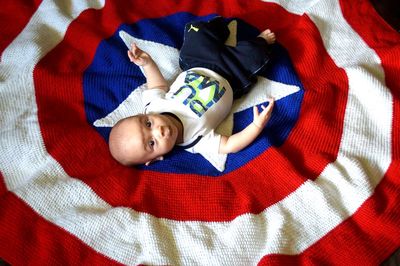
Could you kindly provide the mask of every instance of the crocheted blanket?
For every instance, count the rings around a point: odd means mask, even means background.
[[[144,1],[79,0],[75,1],[15,0],[2,5],[0,19],[0,148],[0,257],[11,264],[174,265],[378,265],[400,245],[400,36],[377,14],[368,0],[306,0]],[[111,124],[142,109],[137,97],[145,83],[145,77],[138,67],[129,62],[126,54],[127,48],[120,34],[133,38],[149,50],[169,81],[180,72],[177,55],[182,43],[184,24],[193,20],[208,20],[220,14],[231,22],[231,44],[255,36],[267,27],[276,32],[278,43],[274,48],[271,66],[258,76],[258,82],[251,92],[235,102],[233,110],[220,129],[228,134],[239,131],[252,121],[252,105],[264,103],[270,95],[277,98],[271,120],[257,140],[244,150],[227,156],[224,171],[220,172],[201,156],[174,149],[164,160],[147,166],[125,167],[113,160],[108,151],[108,138]]]

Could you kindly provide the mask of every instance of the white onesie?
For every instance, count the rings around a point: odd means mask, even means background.
[[[226,154],[220,154],[218,153],[221,136],[214,131],[217,126],[224,120],[229,113],[232,107],[233,97],[233,92],[228,82],[221,76],[213,71],[203,68],[193,68],[180,74],[171,86],[167,93],[161,89],[148,89],[143,92],[143,101],[146,106],[145,109],[146,113],[150,114],[171,113],[180,119],[183,125],[184,130],[183,135],[183,144],[178,144],[191,153],[199,153],[221,172],[225,169]]]

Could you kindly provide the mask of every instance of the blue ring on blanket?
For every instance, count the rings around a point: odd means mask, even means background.
[[[198,20],[208,20],[217,15],[213,14],[207,16],[199,17],[183,12],[165,17],[154,19],[144,19],[134,24],[128,25],[124,24],[119,27],[113,36],[100,42],[92,62],[83,75],[83,90],[85,102],[85,109],[88,122],[92,125],[96,120],[104,117],[117,108],[119,104],[125,100],[134,89],[145,83],[145,78],[139,68],[132,64],[127,58],[127,48],[119,36],[119,31],[123,30],[135,37],[160,43],[179,49],[182,45],[184,25],[189,21]],[[281,45],[277,44],[274,48],[274,63],[260,75],[272,80],[286,84],[298,86],[299,91],[277,101],[271,118],[265,130],[255,142],[247,148],[238,153],[228,155],[225,172],[221,173],[217,170],[205,159],[201,156],[176,149],[166,156],[166,160],[158,162],[146,167],[141,165],[137,167],[161,172],[176,173],[190,173],[208,176],[219,176],[232,171],[240,167],[256,157],[272,146],[279,146],[283,144],[298,119],[302,100],[304,95],[304,88],[295,71],[287,52]],[[259,30],[239,19],[234,18],[237,22],[237,40],[244,40],[258,35]],[[233,132],[239,131],[252,122],[252,108],[234,114],[234,123]],[[107,143],[111,128],[105,127],[94,127]]]

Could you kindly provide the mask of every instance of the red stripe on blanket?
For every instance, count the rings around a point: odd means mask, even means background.
[[[48,54],[36,67],[34,75],[40,125],[47,151],[60,163],[68,174],[85,182],[103,199],[114,206],[125,206],[160,217],[182,220],[224,221],[232,219],[243,213],[257,213],[288,195],[307,179],[315,179],[328,163],[336,159],[343,126],[343,119],[347,96],[347,78],[343,70],[338,69],[325,50],[318,30],[307,16],[300,17],[289,13],[277,5],[254,1],[232,5],[229,9],[216,3],[192,6],[191,1],[182,2],[177,6],[171,3],[152,1],[135,2],[134,10],[124,1],[119,2],[108,2],[102,10],[92,10],[86,11],[70,25],[63,42]],[[181,11],[188,10],[199,15],[218,12],[225,16],[238,16],[261,29],[267,25],[276,31],[281,43],[288,49],[294,65],[306,89],[299,120],[283,147],[270,149],[243,167],[220,178],[211,178],[202,176],[169,174],[137,170],[120,166],[109,155],[108,146],[86,120],[83,103],[82,86],[82,73],[91,62],[98,44],[103,38],[111,35],[121,23],[132,23],[138,20],[137,14],[133,14],[135,10],[143,10],[142,16],[158,17]],[[287,19],[273,20],[275,16]],[[318,73],[311,72],[318,68]],[[52,89],[47,88],[52,83]]]
[[[398,203],[400,202],[400,179],[398,178],[400,170],[400,164],[398,160],[397,162],[392,164],[383,180],[379,184],[374,193],[359,209],[353,216],[343,222],[313,245],[298,255],[283,255],[277,254],[265,256],[258,265],[364,265],[378,265],[390,255],[396,248],[400,246],[400,230],[399,226],[400,216],[400,208]]]
[[[8,191],[4,181],[4,178],[1,172],[0,173],[0,196],[4,196],[2,195],[4,194]]]
[[[0,56],[6,47],[13,41],[26,25],[42,1],[43,0],[14,0],[12,1],[2,1],[0,12],[0,25],[2,25],[0,28]],[[12,21],[12,23],[9,22]]]
[[[12,193],[7,193],[0,203],[0,238],[0,257],[12,265],[79,265],[121,265],[116,262],[102,255],[86,245],[80,240],[51,222],[44,219],[35,212],[27,205]]]

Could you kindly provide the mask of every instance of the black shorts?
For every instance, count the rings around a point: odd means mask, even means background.
[[[228,80],[234,92],[234,98],[238,98],[247,92],[256,81],[256,74],[263,70],[270,60],[270,46],[263,38],[257,37],[251,40],[242,41],[238,41],[236,47],[226,46],[225,42],[229,36],[229,31],[226,21],[221,17],[217,17],[207,22],[192,22],[185,25],[184,39],[179,58],[180,66],[184,71],[195,67],[202,67],[210,69],[216,72]]]

